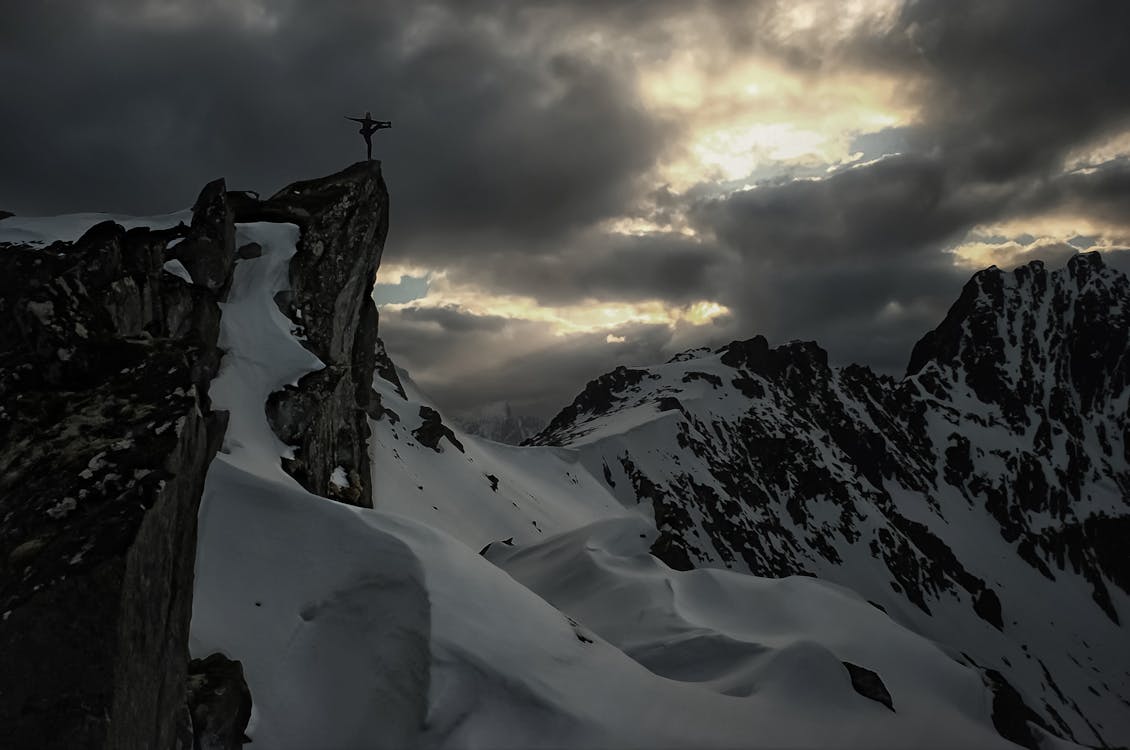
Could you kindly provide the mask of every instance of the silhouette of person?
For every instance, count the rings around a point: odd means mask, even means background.
[[[360,118],[346,117],[346,119],[361,123],[362,126],[359,131],[366,143],[367,151],[367,160],[372,161],[372,144],[371,137],[378,129],[391,128],[392,124],[390,121],[377,121],[372,119],[370,111],[366,111],[364,118]]]

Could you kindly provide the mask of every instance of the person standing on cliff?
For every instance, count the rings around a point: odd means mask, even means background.
[[[367,160],[372,161],[372,144],[371,137],[377,130],[385,128],[391,128],[391,121],[376,121],[372,119],[369,111],[366,111],[364,118],[359,118],[347,117],[345,118],[362,124],[359,131],[366,143],[367,151]]]

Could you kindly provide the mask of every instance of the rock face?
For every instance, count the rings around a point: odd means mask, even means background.
[[[368,454],[368,417],[380,417],[380,404],[372,390],[372,378],[377,365],[377,310],[370,296],[388,228],[388,195],[378,162],[361,162],[339,173],[320,179],[295,183],[262,201],[241,193],[230,193],[237,222],[270,221],[295,223],[301,229],[298,249],[290,264],[290,291],[276,300],[282,310],[297,326],[306,346],[325,364],[325,368],[302,378],[297,387],[274,393],[267,406],[272,428],[284,442],[294,447],[294,459],[285,464],[288,472],[313,493],[365,507],[372,507],[371,475]],[[346,488],[330,479],[340,466],[350,480]]]
[[[193,735],[193,750],[239,750],[248,741],[244,733],[251,715],[252,698],[245,681],[241,662],[229,660],[220,654],[213,654],[203,659],[193,659],[188,666],[188,705],[191,716]]]
[[[207,185],[196,204],[191,227],[128,230],[110,221],[94,226],[77,241],[42,248],[14,245],[0,251],[0,662],[0,747],[175,747],[183,738],[187,649],[196,537],[196,515],[205,473],[221,439],[226,415],[211,411],[206,390],[217,369],[218,304],[230,276],[233,258],[231,213],[221,180]],[[193,284],[164,268],[178,258],[191,271]]]
[[[422,421],[419,427],[412,431],[412,435],[422,444],[437,452],[442,452],[440,440],[445,439],[460,452],[465,452],[464,447],[450,428],[443,424],[440,414],[432,408],[421,405],[419,415]]]
[[[845,584],[879,605],[901,623],[975,658],[983,672],[994,671],[1051,732],[1086,744],[1125,744],[1130,735],[1130,675],[1124,655],[1130,606],[1130,559],[1122,545],[1130,526],[1130,282],[1093,253],[1078,256],[1057,272],[1035,262],[1008,274],[993,267],[973,277],[943,323],[915,346],[906,378],[894,379],[858,366],[830,367],[825,352],[810,341],[774,347],[761,337],[732,343],[716,352],[690,351],[659,368],[615,371],[593,381],[532,443],[575,447],[587,467],[627,504],[649,503],[659,534],[651,551],[674,568],[728,567],[766,576],[813,575]]]
[[[127,230],[111,221],[96,225],[74,243],[57,242],[45,248],[7,243],[0,254],[0,658],[0,747],[237,747],[251,706],[239,667],[217,656],[194,666],[192,716],[198,732],[192,739],[186,692],[197,511],[207,468],[222,439],[227,414],[211,411],[207,388],[219,369],[219,305],[232,282],[235,260],[260,256],[259,246],[233,247],[237,221],[290,222],[301,229],[297,253],[290,263],[291,292],[277,301],[325,367],[271,398],[266,411],[276,432],[295,452],[287,468],[311,491],[352,504],[372,506],[367,417],[381,408],[370,386],[377,363],[376,314],[370,295],[387,228],[388,197],[378,163],[361,163],[323,179],[295,183],[266,200],[226,189],[222,180],[207,185],[194,207],[191,226]],[[329,480],[340,466],[347,472],[347,486]]]
[[[853,689],[861,695],[882,704],[893,711],[895,711],[890,693],[881,679],[874,671],[849,662],[842,662],[849,673]]]

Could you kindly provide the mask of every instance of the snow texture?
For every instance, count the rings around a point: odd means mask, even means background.
[[[272,299],[287,286],[287,263],[295,250],[298,228],[284,224],[239,224],[237,243],[258,242],[262,257],[239,261],[228,302],[223,306],[221,345],[227,353],[210,393],[216,408],[232,412],[224,448],[211,467],[201,508],[191,646],[194,657],[218,651],[242,662],[255,704],[248,733],[257,748],[560,747],[1008,747],[992,726],[992,697],[978,670],[951,649],[922,636],[840,585],[800,576],[771,579],[723,570],[674,571],[648,553],[657,535],[651,507],[623,493],[629,482],[620,470],[614,489],[584,445],[637,436],[674,418],[649,405],[597,426],[577,446],[519,448],[457,433],[466,450],[436,452],[412,438],[425,398],[405,376],[404,395],[382,378],[373,382],[387,412],[370,424],[376,509],[359,509],[309,494],[279,467],[288,450],[268,427],[263,405],[271,392],[323,365],[298,342]],[[875,672],[892,696],[894,711],[856,691],[845,661]],[[634,448],[636,455],[649,451],[647,437]]]

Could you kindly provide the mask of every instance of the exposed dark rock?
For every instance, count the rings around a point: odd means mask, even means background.
[[[695,371],[691,371],[683,375],[682,382],[689,383],[698,380],[703,380],[710,383],[716,389],[721,387],[722,383],[721,377],[715,374]]]
[[[602,463],[603,476],[606,482],[610,487],[614,488],[616,484],[612,476],[611,470],[607,463]]]
[[[391,360],[388,354],[383,340],[378,337],[376,344],[376,372],[378,376],[394,385],[398,394],[403,398],[407,397],[402,384],[396,371],[395,365]]]
[[[630,391],[646,378],[653,377],[645,370],[630,369],[622,366],[588,383],[582,393],[577,396],[572,404],[561,411],[540,434],[526,441],[522,445],[536,445],[551,444],[561,437],[559,433],[563,429],[574,426],[586,416],[600,415],[606,413],[616,404],[626,400],[625,393]]]
[[[502,540],[499,542],[490,542],[480,550],[479,555],[485,556],[489,550],[494,544],[499,543],[508,546],[514,546],[513,537],[509,537],[509,538]]]
[[[193,209],[193,220],[186,236],[168,251],[167,258],[182,262],[195,283],[223,297],[231,280],[232,265],[234,261],[234,227],[232,212],[225,198],[225,188],[223,180],[216,180],[206,186]]]
[[[654,556],[674,570],[683,571],[693,570],[695,567],[681,538],[666,531],[662,531],[653,543],[649,551]]]
[[[443,452],[439,442],[444,437],[461,452],[465,452],[464,446],[456,437],[453,431],[444,424],[438,412],[428,406],[420,406],[419,415],[423,420],[420,426],[412,431],[413,436],[423,445],[437,452]]]
[[[936,639],[941,618],[952,617],[954,602],[967,610],[958,616],[971,634],[984,622],[1011,640],[1030,628],[1064,640],[1066,650],[1078,649],[1099,611],[1115,625],[1125,622],[1123,591],[1130,593],[1130,559],[1124,548],[1130,529],[1130,479],[1130,279],[1087,253],[1054,272],[1035,262],[1008,274],[994,268],[975,275],[942,323],[915,346],[906,378],[895,379],[856,365],[832,368],[818,346],[800,341],[772,348],[762,336],[731,343],[711,355],[687,353],[654,370],[617,370],[595,380],[533,443],[580,447],[611,483],[610,463],[622,466],[638,502],[651,506],[658,535],[652,551],[673,567],[725,566],[765,576],[812,574],[854,587],[863,579],[841,569],[848,552],[870,554],[868,579],[888,589],[862,591],[887,605],[900,600],[917,606],[923,629]],[[1051,675],[1083,668],[1076,655],[1054,661],[1042,683],[1018,667],[1007,666],[1008,678],[1035,698],[1028,705],[1060,736],[1101,745],[1100,724],[1088,716],[1122,699],[1113,687],[1093,686],[1103,700],[1058,692]],[[1028,602],[991,561],[1013,554],[1054,586],[1088,585],[1097,612],[1051,616],[1052,622],[1017,623]],[[639,407],[670,410],[672,417],[647,424],[647,457],[631,455],[631,440],[581,440],[603,423],[600,416]],[[967,513],[999,531],[999,547],[989,555],[971,554],[964,538]],[[702,399],[701,370],[722,373],[719,398]],[[990,639],[964,636],[963,648],[985,648]]]
[[[1000,601],[998,596],[993,590],[986,588],[975,594],[973,605],[974,610],[980,618],[991,624],[999,630],[1003,630],[1003,620]]]
[[[327,367],[304,376],[297,385],[272,394],[267,408],[271,424],[282,440],[293,448],[294,458],[283,465],[308,491],[355,505],[372,508],[371,468],[368,456],[369,420],[385,414],[371,387],[378,362],[377,311],[370,297],[388,228],[388,195],[378,162],[360,162],[336,174],[287,186],[264,201],[243,192],[227,194],[237,221],[267,221],[295,223],[301,231],[296,253],[290,262],[290,292],[275,299],[285,314],[300,327],[304,343]],[[345,469],[351,481],[344,489],[331,480],[339,466]]]
[[[228,659],[217,652],[205,658],[191,660],[188,667],[188,707],[191,715],[193,736],[193,750],[240,750],[249,740],[244,733],[251,715],[252,696],[244,678],[241,662]]]
[[[192,228],[125,230],[110,221],[94,226],[74,243],[56,243],[47,248],[11,247],[0,255],[0,568],[0,746],[50,748],[93,747],[172,747],[184,737],[188,626],[191,610],[197,510],[206,470],[221,440],[226,414],[211,412],[207,389],[218,368],[218,305],[233,264],[230,216],[221,181],[207,186],[196,203]],[[168,242],[177,238],[207,257],[198,261],[181,248],[177,255],[199,274],[192,285],[163,270]]]
[[[757,379],[748,377],[739,377],[731,380],[731,384],[736,388],[744,395],[749,398],[763,398],[765,395],[765,389]]]
[[[259,243],[251,242],[239,247],[237,251],[237,257],[241,259],[251,259],[261,257],[262,253],[262,248]]]
[[[294,447],[295,458],[284,460],[284,468],[310,491],[352,505],[371,507],[371,483],[366,440],[350,437],[368,434],[368,411],[355,408],[356,386],[347,368],[327,367],[303,376],[296,387],[288,386],[271,394],[267,402],[266,411],[271,427],[283,442]],[[329,479],[338,466],[345,469],[351,481],[344,488]],[[337,423],[329,422],[324,416],[324,410],[337,408],[349,404]],[[322,473],[326,473],[323,485]]]
[[[1018,691],[996,670],[988,669],[983,671],[984,677],[993,694],[992,707],[992,721],[998,733],[1006,739],[1031,750],[1040,750],[1040,744],[1028,723],[1036,724],[1050,733],[1054,733],[1050,726],[1043,720],[1041,716],[1027,705]]]
[[[0,220],[14,216],[12,212],[0,210]]]
[[[499,481],[498,477],[492,474],[486,474],[485,476],[489,482],[491,487],[492,491],[497,491]]]
[[[884,705],[889,709],[895,711],[892,698],[888,690],[877,673],[869,669],[844,661],[843,664],[849,673],[853,689],[861,695]]]

